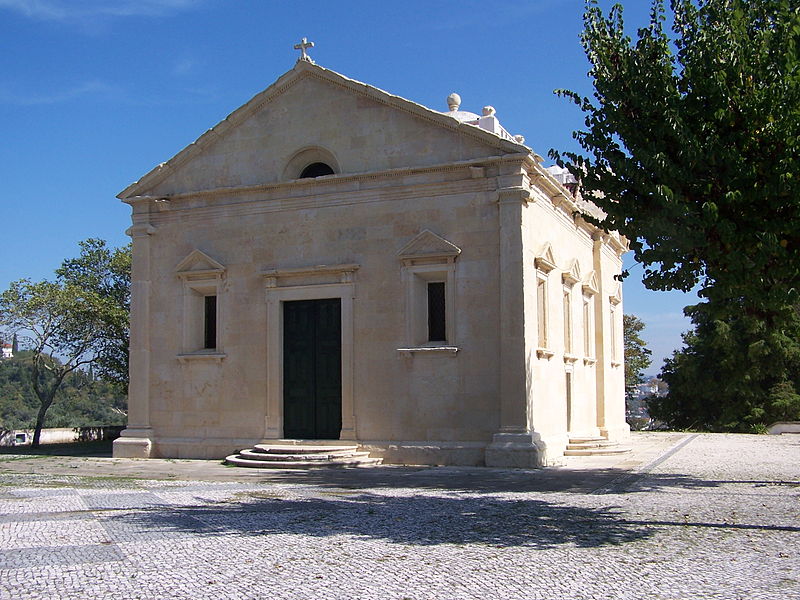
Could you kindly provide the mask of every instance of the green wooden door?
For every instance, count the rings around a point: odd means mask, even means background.
[[[284,320],[283,343],[284,437],[306,439],[339,439],[341,427],[341,303],[339,298],[333,299],[283,302]]]

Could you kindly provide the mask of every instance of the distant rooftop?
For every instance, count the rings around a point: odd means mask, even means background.
[[[576,178],[569,172],[567,168],[563,168],[556,165],[545,168],[558,182],[567,187],[570,184],[577,184]]]

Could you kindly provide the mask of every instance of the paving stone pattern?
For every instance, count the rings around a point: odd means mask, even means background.
[[[0,472],[0,598],[209,599],[475,599],[479,598],[572,599],[780,599],[800,597],[800,436],[688,435],[661,456],[590,491],[516,490],[509,484],[500,491],[445,485],[453,469],[429,469],[415,479],[383,477],[381,487],[324,483],[321,479],[224,482],[138,480],[121,482],[89,477],[30,475]],[[469,471],[476,482],[481,472]]]

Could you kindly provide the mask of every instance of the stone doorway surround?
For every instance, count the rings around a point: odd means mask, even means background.
[[[264,436],[265,440],[283,439],[283,328],[282,303],[289,301],[339,298],[341,302],[341,348],[342,424],[340,440],[356,440],[356,425],[353,388],[354,376],[354,336],[353,303],[355,295],[355,273],[360,266],[356,264],[339,265],[324,265],[285,269],[273,269],[262,272],[265,282],[265,297],[267,308],[267,401]]]

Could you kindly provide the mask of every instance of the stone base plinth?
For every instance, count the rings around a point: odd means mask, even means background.
[[[383,464],[447,466],[482,466],[485,442],[415,441],[388,441],[370,440],[360,442],[361,449],[369,451],[371,456],[383,458]]]
[[[152,430],[135,430],[127,429],[122,431],[121,435],[113,443],[113,458],[151,458],[153,454],[153,447],[151,439]]]
[[[544,466],[546,462],[544,449],[532,433],[498,433],[493,436],[492,443],[485,449],[485,463],[487,467],[514,468],[536,468]]]
[[[630,426],[626,423],[619,424],[621,425],[600,428],[600,435],[608,440],[612,442],[622,442],[627,441],[630,437]]]

